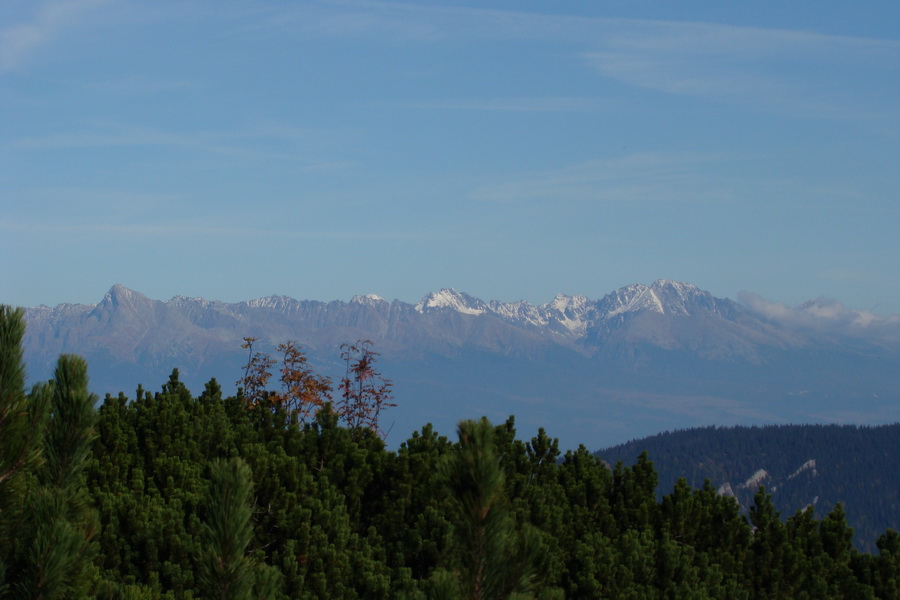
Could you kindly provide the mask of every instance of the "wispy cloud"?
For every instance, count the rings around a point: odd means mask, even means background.
[[[900,315],[880,315],[867,311],[850,309],[837,301],[821,298],[805,303],[798,307],[790,307],[784,304],[770,301],[752,293],[742,292],[739,296],[739,301],[751,310],[768,319],[789,326],[829,335],[839,335],[865,339],[876,342],[900,342]]]
[[[87,234],[92,236],[100,234],[109,235],[164,237],[175,237],[204,235],[219,236],[252,235],[261,235],[265,232],[233,227],[218,227],[207,223],[197,224],[180,222],[146,223],[79,222],[56,223],[39,222],[41,223],[7,220],[0,220],[0,229],[12,233],[32,235],[70,235]]]
[[[733,195],[729,187],[708,179],[700,170],[719,159],[715,156],[703,155],[671,155],[655,153],[643,153],[612,160],[595,160],[537,174],[528,174],[517,180],[477,188],[470,195],[475,200],[503,202],[540,201],[597,201],[627,203],[666,202],[675,200],[697,202],[730,200]]]
[[[16,68],[31,54],[42,46],[51,42],[64,30],[78,23],[82,16],[108,3],[111,0],[64,0],[60,1],[37,3],[37,8],[31,18],[7,26],[0,31],[0,72],[5,72]]]
[[[124,12],[154,12],[157,19],[217,19],[223,26],[223,35],[252,31],[308,37],[333,37],[367,41],[410,43],[526,42],[554,44],[554,50],[604,77],[649,90],[799,116],[821,118],[898,118],[896,94],[892,94],[900,60],[900,41],[706,23],[590,17],[428,4],[356,1],[352,2],[318,2],[247,7],[191,3],[192,9],[171,5],[154,8],[130,8]],[[26,57],[78,22],[86,13],[112,0],[63,0],[41,4],[31,17],[0,30],[0,71],[16,68]],[[420,106],[477,110],[589,110],[595,101],[586,98],[536,98],[438,101]],[[166,84],[136,80],[99,84],[116,93],[146,93]]]
[[[309,146],[315,147],[328,144],[327,140],[334,138],[334,134],[320,130],[301,130],[287,126],[279,127],[271,123],[257,123],[243,130],[219,131],[176,132],[117,123],[105,123],[96,125],[86,130],[20,138],[9,142],[6,147],[17,151],[115,147],[161,146],[244,158],[277,159],[299,162],[303,170],[318,170],[343,168],[349,165],[346,161],[309,159]],[[285,145],[272,144],[272,140],[283,140]],[[286,150],[280,151],[270,149],[287,145]]]
[[[709,23],[609,18],[544,14],[504,10],[382,2],[344,2],[311,8],[291,9],[270,21],[282,26],[290,22],[318,35],[377,38],[387,41],[457,42],[471,40],[494,42],[526,41],[555,44],[601,76],[641,88],[772,112],[810,118],[871,119],[897,118],[897,99],[884,96],[886,84],[897,77],[900,63],[900,41]],[[491,101],[467,103],[473,108],[490,109]],[[438,102],[436,106],[453,107],[453,103]],[[512,108],[508,102],[499,101],[496,105]],[[454,103],[464,109],[466,101]]]
[[[583,54],[588,64],[605,76],[633,85],[667,93],[729,102],[806,117],[841,118],[881,117],[894,108],[870,91],[874,89],[884,90],[878,79],[896,70],[900,57],[900,42],[826,35],[802,32],[727,26],[716,24],[629,21],[622,29],[608,31],[598,50]]]
[[[448,33],[440,22],[423,16],[416,6],[361,2],[310,2],[285,5],[277,8],[260,11],[242,26],[242,30],[281,31],[315,38],[330,37],[389,40],[393,42],[432,42],[447,38]]]
[[[576,97],[519,97],[515,98],[456,99],[452,99],[406,104],[408,108],[475,111],[518,112],[581,112],[601,110],[607,110],[614,107],[619,108],[621,103],[604,98]]]
[[[202,88],[201,83],[189,81],[155,80],[133,75],[119,80],[110,80],[85,84],[90,91],[117,96],[138,96],[162,93],[196,90]]]
[[[221,240],[246,239],[339,240],[348,241],[357,240],[368,241],[425,241],[434,239],[432,233],[397,230],[391,231],[365,230],[361,231],[343,230],[310,230],[259,228],[234,225],[215,225],[206,218],[198,221],[170,221],[154,223],[76,222],[58,223],[18,221],[0,218],[0,230],[21,235],[108,235],[132,237],[138,236],[158,238],[213,237]]]

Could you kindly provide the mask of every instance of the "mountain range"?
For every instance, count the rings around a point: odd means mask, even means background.
[[[281,341],[299,341],[316,370],[335,379],[341,377],[340,345],[362,339],[373,340],[382,374],[393,380],[397,406],[384,416],[386,427],[397,431],[389,437],[400,441],[427,422],[451,436],[458,420],[484,414],[496,421],[515,413],[520,431],[528,436],[542,426],[564,446],[602,447],[665,430],[706,425],[830,422],[876,424],[900,420],[900,318],[850,310],[835,302],[816,300],[791,309],[747,294],[738,302],[717,297],[689,283],[662,280],[623,287],[598,300],[560,294],[547,303],[485,301],[448,288],[428,294],[415,304],[364,294],[350,300],[323,302],[275,296],[234,303],[178,296],[164,302],[115,284],[98,303],[26,308],[25,356],[32,381],[48,377],[59,353],[77,353],[88,359],[93,390],[100,395],[122,391],[129,395],[140,384],[151,390],[165,382],[174,368],[196,393],[213,377],[231,391],[249,357],[241,347],[243,337],[258,337],[255,349],[272,352]]]

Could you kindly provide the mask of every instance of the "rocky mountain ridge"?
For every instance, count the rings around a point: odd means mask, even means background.
[[[489,412],[499,419],[513,413],[573,443],[600,444],[604,435],[648,434],[669,427],[714,423],[804,421],[852,414],[863,422],[884,422],[900,416],[895,368],[900,371],[900,342],[870,343],[863,328],[848,329],[852,344],[815,324],[825,312],[820,305],[792,310],[804,317],[802,328],[758,308],[716,297],[692,284],[662,280],[623,287],[598,300],[559,294],[548,303],[485,301],[448,288],[428,294],[416,304],[359,294],[348,302],[303,300],[274,296],[233,303],[179,296],[167,301],[154,300],[121,285],[114,285],[97,304],[28,308],[25,354],[32,378],[45,376],[60,353],[77,353],[89,360],[92,380],[99,393],[133,390],[139,382],[148,387],[164,382],[174,367],[193,389],[214,376],[227,386],[236,380],[247,355],[240,348],[244,336],[259,337],[258,349],[271,352],[282,341],[297,340],[318,369],[334,378],[341,376],[340,344],[361,339],[373,340],[388,376],[394,378],[399,404],[411,409],[405,416],[412,427],[439,420],[451,431],[456,419]]]
[[[732,328],[750,323],[756,335],[743,331],[744,336],[761,344],[784,345],[785,337],[733,301],[719,299],[691,284],[659,280],[650,285],[637,284],[624,287],[596,301],[580,296],[557,295],[551,302],[536,306],[524,301],[513,302],[485,301],[449,288],[428,294],[414,306],[397,300],[389,302],[375,295],[355,295],[349,302],[300,300],[278,295],[234,303],[177,296],[168,301],[152,300],[119,284],[113,286],[99,303],[91,305],[62,304],[53,308],[42,306],[28,309],[27,317],[33,327],[42,328],[73,324],[73,320],[85,326],[111,322],[113,315],[121,322],[130,321],[134,327],[140,322],[167,320],[175,324],[184,320],[194,327],[205,330],[245,326],[250,327],[267,318],[322,327],[359,324],[363,321],[382,321],[381,331],[368,332],[397,338],[396,327],[403,323],[434,323],[433,317],[460,316],[493,319],[526,332],[536,333],[555,342],[581,348],[589,354],[613,333],[622,330],[632,320],[651,315],[707,319],[707,325],[730,323]],[[651,336],[641,332],[647,327],[638,325],[630,333],[665,347],[673,347],[674,336]],[[458,343],[478,342],[469,336]]]

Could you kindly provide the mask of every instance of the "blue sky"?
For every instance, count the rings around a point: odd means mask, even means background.
[[[324,301],[368,293],[414,302],[430,291],[449,286],[485,299],[546,303],[558,292],[598,298],[620,286],[662,278],[689,281],[722,297],[736,298],[744,290],[790,306],[821,296],[881,314],[900,313],[900,2],[789,2],[280,2],[81,0],[55,2],[4,0],[0,16],[0,302],[26,305],[97,301],[116,282],[160,300],[183,294],[232,301],[277,294]]]

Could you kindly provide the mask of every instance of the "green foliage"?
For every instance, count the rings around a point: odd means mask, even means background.
[[[45,436],[45,452],[46,462],[42,470],[42,479],[48,484],[63,489],[78,484],[78,477],[86,468],[91,451],[91,443],[95,436],[94,430],[96,397],[88,392],[87,363],[78,356],[64,355],[59,358],[52,386],[52,412]]]
[[[538,547],[538,533],[535,529],[517,527],[505,490],[505,476],[501,468],[494,442],[494,427],[483,417],[480,421],[463,421],[458,427],[459,443],[442,467],[449,486],[458,555],[453,562],[455,576],[449,578],[445,572],[439,572],[432,580],[435,597],[480,600],[509,598],[512,594],[531,591],[536,584],[534,568]]]
[[[878,598],[900,598],[900,535],[894,529],[890,529],[878,539],[877,544],[879,555],[875,560],[871,561],[870,571],[874,589]]]
[[[43,463],[43,436],[51,400],[51,391],[48,385],[37,386],[28,394],[25,389],[25,370],[21,343],[25,330],[24,311],[0,304],[0,593],[17,583],[25,554],[23,543],[31,533],[25,520],[35,512],[26,510],[33,493],[31,489],[36,485],[35,472]]]
[[[92,593],[94,568],[92,562],[95,546],[92,541],[97,529],[96,516],[85,486],[84,474],[89,462],[94,430],[94,397],[88,391],[87,364],[77,356],[60,356],[52,382],[36,386],[28,395],[23,390],[24,367],[21,363],[21,338],[24,328],[21,311],[2,306],[0,311],[0,457],[3,472],[0,480],[0,593],[16,598],[40,598],[47,599],[84,597]]]
[[[252,474],[246,463],[238,457],[226,461],[220,459],[213,461],[210,467],[210,482],[204,527],[206,544],[199,561],[199,588],[205,597],[211,600],[250,600],[256,598],[262,600],[274,598],[280,585],[280,574],[268,566],[259,564],[247,555],[247,548],[253,538],[252,519]]]
[[[26,471],[40,462],[40,443],[43,433],[43,422],[47,414],[49,396],[43,387],[38,387],[29,395],[25,390],[25,366],[22,360],[23,352],[21,344],[25,329],[24,311],[0,304],[0,440],[0,486],[11,485],[9,481],[21,471]]]
[[[173,598],[207,597],[196,558],[209,548],[207,505],[214,486],[206,477],[216,460],[241,457],[253,474],[253,499],[237,505],[256,509],[243,523],[251,524],[252,535],[237,563],[254,566],[289,598],[465,598],[469,597],[546,598],[742,598],[891,597],[899,572],[891,537],[886,537],[882,556],[867,558],[846,544],[848,529],[839,512],[819,522],[807,511],[783,522],[769,495],[761,491],[749,524],[732,498],[718,495],[709,483],[695,490],[682,481],[657,501],[655,468],[645,454],[634,465],[610,468],[582,447],[561,457],[555,441],[540,430],[530,441],[518,440],[513,419],[495,428],[485,421],[461,423],[459,442],[452,443],[426,426],[391,453],[374,432],[347,429],[328,404],[303,425],[282,409],[261,405],[247,408],[240,398],[223,398],[214,381],[194,400],[173,375],[160,394],[139,393],[139,399],[108,398],[101,409],[92,484],[103,511],[103,577],[118,586]]]

